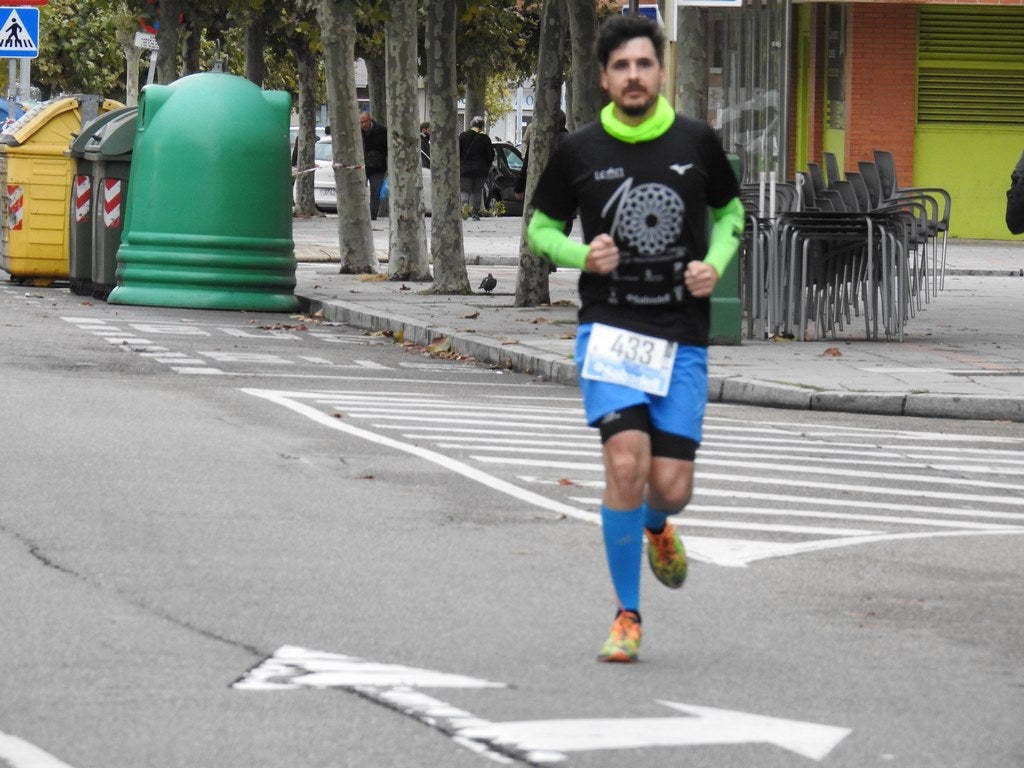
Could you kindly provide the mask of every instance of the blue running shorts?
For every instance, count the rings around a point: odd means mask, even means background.
[[[617,384],[579,378],[587,422],[595,427],[606,414],[640,405],[647,405],[652,426],[661,431],[686,438],[699,444],[702,439],[702,423],[708,395],[708,352],[706,347],[679,344],[667,396],[658,396]],[[592,324],[579,325],[576,342],[577,370],[582,370]]]

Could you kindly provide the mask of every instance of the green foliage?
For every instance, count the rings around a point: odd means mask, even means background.
[[[32,84],[40,89],[43,99],[71,93],[93,93],[120,100],[125,99],[125,60],[115,32],[131,18],[121,4],[102,0],[76,0],[67,2],[52,2],[40,8],[40,36],[39,57],[31,62]]]
[[[535,67],[536,45],[530,43],[535,40],[539,24],[539,18],[529,11],[520,9],[516,0],[459,0],[457,26],[458,78],[461,82],[472,83],[478,77],[482,86],[492,75],[501,75],[506,83],[518,83],[530,75]]]
[[[52,0],[41,8],[40,57],[32,62],[32,81],[46,99],[65,93],[96,93],[122,101],[125,97],[125,60],[117,32],[130,37],[140,30],[139,18],[151,24],[157,20],[157,0]],[[316,17],[317,0],[184,0],[182,34],[200,34],[200,69],[210,69],[219,50],[227,56],[228,70],[239,75],[244,71],[244,25],[262,16],[266,25],[267,88],[286,90],[297,96],[295,52],[302,45],[320,49],[319,30]],[[487,110],[496,117],[511,109],[511,87],[533,74],[539,23],[534,0],[459,0],[457,36],[459,80],[465,83],[478,76],[477,86],[487,89]],[[388,5],[378,0],[357,0],[353,3],[360,34],[358,56],[380,56],[383,52],[384,27]],[[141,75],[144,79],[149,55],[143,55]],[[7,78],[6,68],[0,68],[0,84]],[[325,94],[324,80],[321,76],[321,96]]]

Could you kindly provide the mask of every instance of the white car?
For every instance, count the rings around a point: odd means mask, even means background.
[[[315,163],[316,167],[313,172],[314,184],[314,203],[319,211],[337,212],[337,199],[334,173],[332,148],[330,139],[324,139],[316,143],[315,150]],[[423,189],[423,200],[427,215],[431,215],[431,175],[429,169],[421,168],[421,174]]]
[[[292,160],[293,167],[296,160],[298,131],[300,126],[290,126],[289,131],[289,143]],[[315,125],[315,133],[317,141],[322,140],[327,134],[327,130],[326,126],[320,125]]]

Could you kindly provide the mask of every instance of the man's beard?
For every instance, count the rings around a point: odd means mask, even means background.
[[[648,112],[653,107],[657,100],[656,94],[643,104],[626,106],[620,105],[620,110],[626,115],[632,117],[638,117]]]

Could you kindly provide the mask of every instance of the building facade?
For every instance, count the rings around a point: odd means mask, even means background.
[[[1010,173],[1024,149],[1024,1],[984,0],[977,2],[794,2],[790,0],[747,0],[742,7],[709,9],[707,19],[708,79],[708,121],[720,131],[727,149],[742,155],[745,181],[756,181],[761,171],[775,171],[779,179],[789,179],[809,162],[821,163],[824,151],[836,154],[841,169],[855,171],[860,160],[871,160],[874,149],[890,150],[896,158],[898,185],[942,187],[952,194],[951,237],[1010,240],[1003,218]]]

